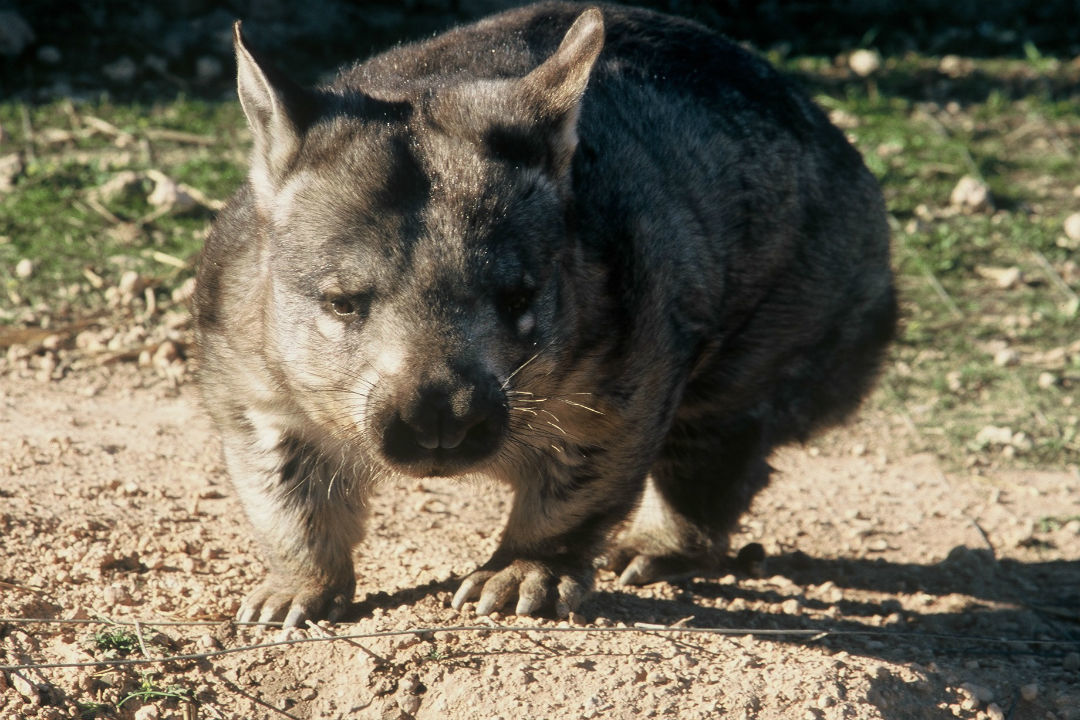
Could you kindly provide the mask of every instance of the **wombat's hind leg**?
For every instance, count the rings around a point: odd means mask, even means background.
[[[667,438],[664,449],[647,480],[638,506],[599,562],[601,566],[618,573],[622,584],[641,585],[663,580],[673,580],[728,567],[728,534],[757,491],[767,483],[770,469],[765,460],[767,451],[758,423],[748,420],[729,426],[729,430],[719,435],[706,429],[720,424],[706,419],[692,424],[676,425]]]

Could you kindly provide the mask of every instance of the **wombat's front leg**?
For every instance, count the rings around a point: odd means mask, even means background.
[[[340,457],[336,463],[323,451],[265,430],[256,434],[238,433],[225,437],[225,454],[232,480],[256,533],[270,571],[266,580],[245,599],[238,614],[238,620],[268,622],[283,620],[285,626],[299,626],[309,619],[337,619],[349,605],[355,589],[355,575],[350,552],[361,539],[363,524],[363,498],[359,495],[365,486],[344,475]]]
[[[515,615],[530,615],[545,608],[554,609],[556,616],[565,618],[579,605],[591,588],[594,573],[592,558],[608,532],[627,512],[635,497],[634,491],[625,492],[597,479],[591,479],[586,487],[571,491],[575,481],[559,483],[539,482],[519,485],[516,489],[510,515],[499,545],[490,560],[463,580],[452,601],[452,606],[459,610],[466,601],[477,600],[476,614],[486,615],[501,608],[516,595]]]

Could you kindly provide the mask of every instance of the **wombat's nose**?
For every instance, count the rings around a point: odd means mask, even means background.
[[[384,433],[384,449],[390,459],[402,462],[412,462],[437,454],[444,459],[475,460],[490,453],[498,443],[504,421],[505,411],[495,394],[476,387],[449,388],[442,386],[430,386],[421,389],[410,404],[392,417]]]

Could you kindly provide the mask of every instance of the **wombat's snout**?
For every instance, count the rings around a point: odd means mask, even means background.
[[[493,454],[499,445],[507,426],[508,413],[504,399],[492,377],[489,381],[473,384],[452,385],[445,383],[430,383],[420,387],[395,410],[390,411],[384,421],[382,451],[391,463],[403,465],[426,474],[438,474],[461,470],[463,466],[475,463]]]

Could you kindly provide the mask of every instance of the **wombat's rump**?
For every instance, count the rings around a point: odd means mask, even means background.
[[[249,180],[214,224],[199,271],[196,310],[203,397],[222,434],[229,471],[265,553],[271,575],[243,604],[241,617],[298,624],[308,617],[339,616],[356,588],[350,553],[362,538],[366,494],[375,480],[397,476],[485,476],[507,482],[515,496],[496,554],[462,582],[453,605],[475,599],[482,615],[516,598],[516,613],[572,610],[591,583],[593,560],[609,540],[609,560],[630,584],[710,565],[725,552],[727,532],[767,477],[766,457],[774,446],[844,417],[868,390],[896,317],[881,193],[856,152],[813,104],[761,60],[695,23],[637,9],[548,3],[518,9],[355,65],[316,91],[299,88],[249,50],[237,27],[238,87],[255,142]]]

